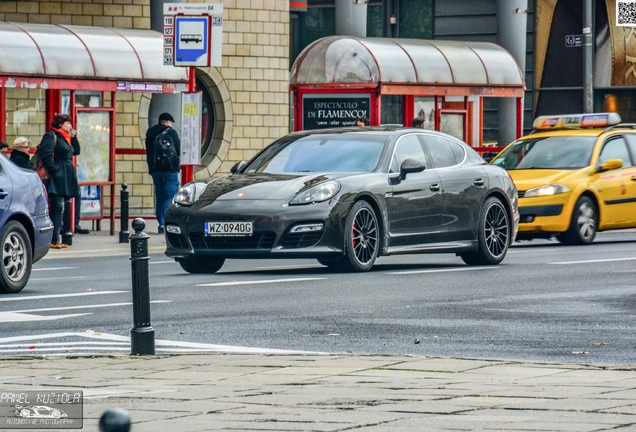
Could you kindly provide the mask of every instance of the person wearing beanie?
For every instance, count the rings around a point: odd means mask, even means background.
[[[155,144],[155,138],[164,132],[168,135],[175,148],[177,155],[180,155],[180,139],[176,131],[172,127],[175,121],[173,117],[170,113],[164,112],[158,117],[158,123],[148,129],[145,142],[148,168],[148,172],[152,176],[155,190],[155,212],[159,226],[158,233],[161,234],[165,233],[164,222],[165,214],[173,197],[178,191],[180,184],[178,174],[180,170],[180,165],[167,167],[163,167],[156,163]]]

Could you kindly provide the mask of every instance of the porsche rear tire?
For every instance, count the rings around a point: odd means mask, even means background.
[[[478,236],[478,248],[476,252],[460,254],[461,259],[468,265],[497,265],[503,260],[506,254],[510,243],[511,227],[510,218],[504,206],[499,199],[490,196],[485,202],[481,209],[479,217]]]
[[[223,258],[202,258],[198,258],[180,259],[178,262],[184,271],[193,274],[212,274],[217,272],[223,266],[225,259]]]

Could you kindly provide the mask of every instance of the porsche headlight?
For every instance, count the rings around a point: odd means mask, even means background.
[[[561,184],[551,184],[527,190],[524,195],[525,198],[532,197],[549,196],[568,192],[571,190],[565,186]]]
[[[312,187],[296,196],[290,203],[292,205],[313,203],[326,201],[334,197],[340,191],[340,183],[336,181],[328,181]]]
[[[186,206],[192,205],[195,201],[195,187],[194,183],[189,183],[189,184],[182,186],[174,197],[173,200],[174,203]]]

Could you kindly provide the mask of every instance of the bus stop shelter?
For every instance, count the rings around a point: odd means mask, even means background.
[[[83,150],[76,160],[80,185],[90,188],[93,199],[101,200],[99,213],[92,215],[95,220],[103,218],[103,192],[105,187],[110,187],[110,203],[111,235],[114,228],[116,128],[116,96],[118,92],[177,93],[188,90],[187,69],[163,65],[163,36],[156,31],[84,26],[0,22],[0,119],[0,139],[7,140],[8,136],[26,136],[36,144],[49,127],[51,121],[56,113],[70,114]]]
[[[411,126],[412,119],[417,116],[425,120],[425,127],[449,133],[480,149],[483,144],[483,97],[515,98],[516,112],[513,117],[517,137],[522,134],[524,82],[523,73],[510,53],[495,43],[456,41],[376,38],[362,38],[350,36],[330,36],[318,40],[303,50],[291,67],[290,88],[293,98],[293,130],[300,130],[353,125],[357,117],[367,117],[372,125],[395,123]]]

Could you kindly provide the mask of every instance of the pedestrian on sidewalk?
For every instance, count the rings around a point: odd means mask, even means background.
[[[40,146],[41,159],[46,170],[50,174],[50,179],[46,185],[50,207],[50,216],[54,225],[51,249],[61,249],[69,246],[61,242],[61,235],[65,200],[74,197],[79,197],[80,192],[75,168],[72,163],[73,156],[80,154],[81,148],[72,125],[70,116],[65,114],[56,114],[51,123],[51,130],[43,136]]]
[[[178,191],[180,184],[178,174],[180,170],[180,140],[178,134],[172,127],[175,120],[169,112],[160,114],[157,124],[149,128],[146,134],[145,146],[146,146],[148,170],[153,179],[155,190],[155,212],[158,224],[158,234],[165,233],[164,222],[165,214],[171,201]],[[166,151],[166,146],[171,147],[170,153]],[[157,141],[156,137],[163,138]]]
[[[14,140],[10,157],[10,160],[18,166],[24,169],[31,169],[29,165],[30,157],[29,150],[30,146],[28,138],[24,137],[19,137]]]

